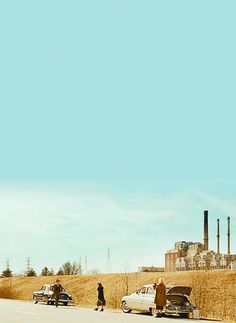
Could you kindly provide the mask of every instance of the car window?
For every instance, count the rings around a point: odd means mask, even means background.
[[[147,294],[154,294],[154,290],[153,287],[148,287],[147,290]]]
[[[143,287],[140,291],[141,294],[145,294],[146,292],[146,287]]]
[[[42,291],[46,289],[46,286],[42,286],[41,289]]]

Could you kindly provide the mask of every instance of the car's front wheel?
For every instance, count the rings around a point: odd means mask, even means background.
[[[34,304],[37,304],[38,302],[35,295],[34,297],[33,295]]]
[[[123,312],[126,313],[130,313],[132,311],[128,306],[126,301],[123,301],[121,307]]]
[[[49,300],[47,296],[44,296],[43,300],[48,306],[50,304]]]
[[[189,316],[189,314],[187,313],[179,313],[180,317],[183,318],[188,318]]]

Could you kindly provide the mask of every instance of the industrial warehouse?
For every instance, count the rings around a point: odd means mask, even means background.
[[[202,270],[225,269],[227,268],[234,269],[236,262],[236,254],[231,254],[230,249],[230,217],[227,218],[227,223],[228,227],[227,231],[228,253],[226,254],[220,254],[220,222],[217,218],[217,252],[208,249],[208,243],[209,239],[208,232],[208,212],[206,209],[204,212],[204,242],[185,242],[187,241],[176,242],[174,249],[167,251],[165,255],[165,271],[169,272],[178,271]]]

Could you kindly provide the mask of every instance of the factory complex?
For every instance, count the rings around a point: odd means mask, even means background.
[[[199,242],[191,242],[181,241],[175,243],[174,249],[167,251],[165,255],[165,271],[170,272],[178,271],[201,270],[225,269],[228,268],[235,269],[231,267],[236,266],[236,254],[231,254],[230,249],[230,217],[227,218],[227,223],[228,227],[227,232],[228,252],[225,254],[220,253],[220,230],[219,219],[217,219],[217,251],[209,250],[208,243],[209,239],[208,232],[208,212],[206,209],[204,212],[204,238],[203,243]]]

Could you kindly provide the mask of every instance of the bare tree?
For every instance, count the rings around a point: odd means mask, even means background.
[[[64,275],[76,275],[81,274],[81,264],[76,262],[76,261],[71,262],[69,261],[65,263],[61,266],[61,270],[62,269]]]

